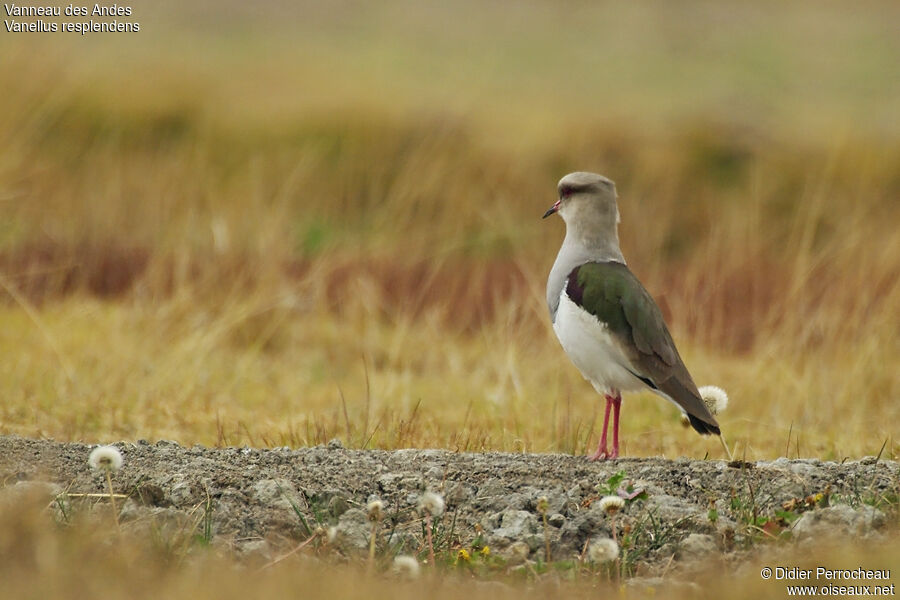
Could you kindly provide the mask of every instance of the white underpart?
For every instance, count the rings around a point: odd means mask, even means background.
[[[631,374],[626,367],[630,362],[605,324],[573,302],[567,295],[564,288],[560,296],[560,303],[553,326],[555,332],[566,353],[585,378],[591,383],[598,393],[608,393],[615,389],[621,391],[638,390],[647,387],[644,383]]]
[[[633,374],[634,369],[617,341],[610,332],[607,325],[574,303],[568,296],[564,288],[560,295],[560,302],[553,328],[564,350],[582,374],[600,394],[610,393],[614,388],[621,392],[646,390],[652,392],[670,402],[684,414],[684,410],[673,398],[661,391],[652,388]]]

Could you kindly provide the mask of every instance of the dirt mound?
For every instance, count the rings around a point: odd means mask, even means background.
[[[116,443],[124,458],[124,467],[113,476],[113,487],[129,497],[119,504],[123,529],[147,524],[199,522],[210,541],[251,559],[266,560],[306,539],[320,526],[340,553],[366,552],[370,528],[366,512],[366,502],[377,497],[385,504],[378,544],[389,553],[424,553],[424,524],[417,506],[425,490],[442,494],[447,510],[435,522],[433,532],[437,550],[474,552],[488,546],[492,555],[512,563],[545,559],[547,537],[554,562],[581,556],[587,542],[616,535],[630,574],[655,575],[673,562],[686,567],[714,553],[736,561],[759,540],[785,536],[798,539],[836,533],[878,537],[889,520],[884,513],[895,510],[900,471],[899,463],[869,458],[840,464],[810,459],[750,463],[633,457],[594,464],[581,457],[548,454],[458,453],[435,450],[346,450],[335,440],[326,447],[269,449],[184,447],[167,442]],[[106,479],[86,464],[91,445],[0,436],[0,479],[7,488],[48,481],[56,494],[105,493]],[[608,494],[623,497],[625,507],[612,518],[597,501]]]

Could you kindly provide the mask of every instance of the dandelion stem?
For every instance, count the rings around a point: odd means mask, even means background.
[[[374,566],[376,545],[376,539],[378,528],[378,520],[373,520],[372,524],[369,547],[368,570],[370,573],[374,570]]]
[[[617,537],[615,519],[615,515],[613,514],[614,515],[610,515],[610,521],[612,533],[612,540],[618,544],[617,539]]]
[[[586,539],[581,552],[579,556],[579,563],[583,564],[585,560],[590,542],[590,539]]]
[[[117,529],[121,534],[121,530],[119,522],[119,517],[116,503],[115,498],[116,494],[114,494],[111,479],[110,469],[105,469],[106,479],[108,484],[109,492],[109,498],[110,500],[114,518],[114,521]]]
[[[547,516],[547,512],[546,510],[542,512],[544,534],[545,546],[545,563],[549,565],[551,561],[551,555],[549,533]]]
[[[622,567],[622,563],[618,554],[612,566],[614,573],[614,583],[618,586],[620,579],[620,572]],[[613,542],[618,546],[615,514],[611,514],[610,518]]]
[[[433,567],[434,566],[435,558],[433,546],[432,533],[432,517],[430,512],[426,512],[425,516],[426,524],[426,534],[429,554],[428,555],[429,564]]]

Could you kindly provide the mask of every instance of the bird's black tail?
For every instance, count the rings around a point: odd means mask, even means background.
[[[702,435],[708,435],[712,434],[717,435],[721,435],[720,428],[716,425],[705,422],[690,414],[688,414],[689,419],[692,426],[696,431]]]

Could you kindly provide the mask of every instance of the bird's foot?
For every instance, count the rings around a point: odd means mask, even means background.
[[[604,446],[600,446],[595,453],[587,457],[590,461],[606,460],[618,458],[618,448],[614,447],[611,451]]]
[[[606,460],[608,457],[608,451],[605,449],[601,449],[597,448],[599,449],[593,454],[587,457],[589,461]]]

